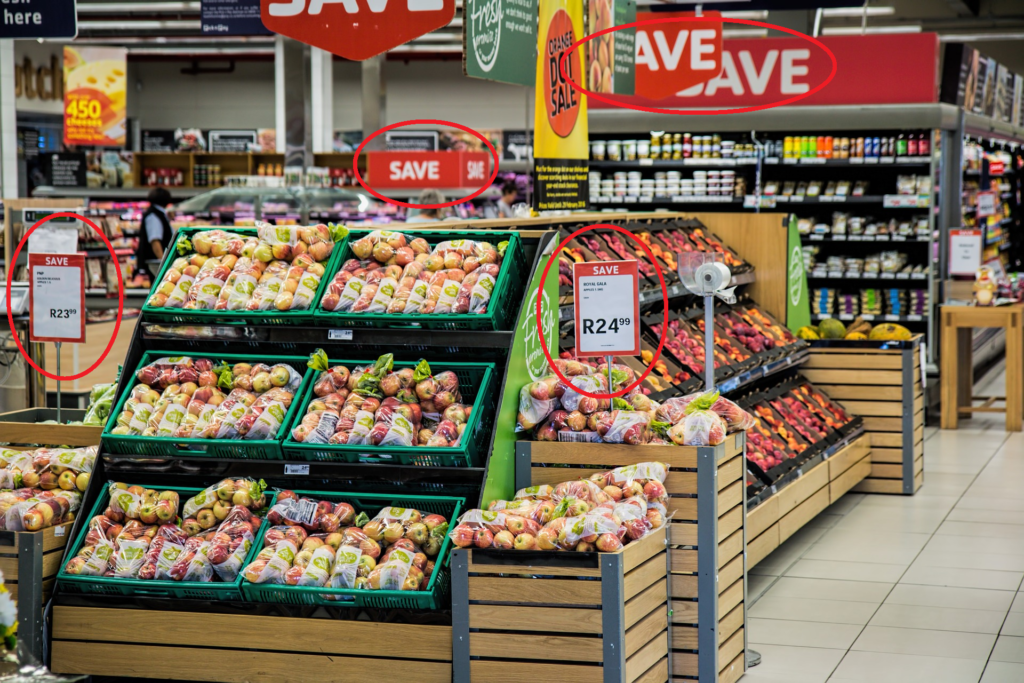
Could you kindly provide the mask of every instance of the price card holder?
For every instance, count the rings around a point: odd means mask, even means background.
[[[85,343],[85,256],[78,254],[61,254],[29,253],[30,281],[29,294],[30,340],[34,342],[52,342]]]
[[[575,263],[573,267],[575,328],[575,352],[578,357],[595,357],[613,355],[640,355],[638,266],[636,261],[607,261],[591,263]]]

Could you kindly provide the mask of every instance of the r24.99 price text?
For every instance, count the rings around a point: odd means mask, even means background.
[[[602,319],[581,319],[583,334],[595,334],[618,333],[620,327],[629,327],[631,324],[631,318],[614,318],[609,321]]]

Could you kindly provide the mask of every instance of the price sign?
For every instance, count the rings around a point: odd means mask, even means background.
[[[30,331],[30,340],[34,342],[50,341],[54,342],[85,343],[85,255],[76,254],[29,253],[30,281],[29,293]]]
[[[637,261],[610,261],[594,263],[575,263],[573,267],[573,278],[575,297],[575,352],[578,357],[587,357],[613,355],[640,355],[639,324],[639,288]]]
[[[997,199],[996,192],[991,191],[977,193],[977,209],[976,214],[978,218],[995,215],[997,211]]]
[[[982,231],[978,229],[951,229],[949,233],[949,262],[948,269],[950,275],[975,275],[981,264],[981,258],[983,249],[982,240]]]

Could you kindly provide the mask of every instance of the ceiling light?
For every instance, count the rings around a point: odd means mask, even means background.
[[[768,36],[768,29],[756,28],[750,29],[722,29],[722,37],[727,39],[736,38],[763,38]]]
[[[201,30],[201,20],[131,20],[127,21],[107,20],[89,20],[78,22],[79,30],[173,30]]]
[[[828,27],[822,28],[821,34],[827,36],[873,34],[894,34],[917,33],[921,32],[922,28],[920,25],[911,25],[906,25],[890,26],[848,27]]]
[[[874,7],[851,7],[829,8],[823,8],[822,13],[824,17],[860,17],[865,15],[870,17],[885,16],[889,16],[895,14],[895,7],[888,6]]]
[[[749,20],[758,20],[763,21],[768,18],[768,10],[762,10],[756,11],[752,10],[746,11],[724,11],[721,13],[723,18]]]
[[[940,34],[940,42],[973,42],[994,41],[1017,40],[1024,40],[1024,32],[993,32],[991,33],[967,34]]]
[[[161,12],[199,12],[201,8],[201,2],[194,0],[174,2],[170,1],[142,2],[101,2],[97,3],[83,2],[77,2],[77,9],[79,14],[94,13],[119,13],[142,12],[154,13]]]

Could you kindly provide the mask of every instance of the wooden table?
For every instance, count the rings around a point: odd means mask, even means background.
[[[959,416],[978,412],[1006,412],[1006,431],[1021,431],[1024,399],[1024,305],[989,307],[957,306],[941,306],[941,428],[957,429]],[[1006,397],[973,396],[973,375],[972,350],[973,328],[1002,327],[1006,330]],[[993,406],[996,401],[1005,401],[1005,407]],[[982,405],[974,406],[976,400],[983,401]]]

